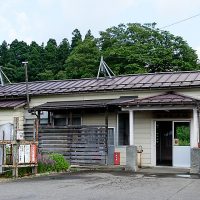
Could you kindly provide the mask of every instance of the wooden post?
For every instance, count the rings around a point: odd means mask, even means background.
[[[18,143],[14,143],[13,146],[12,150],[13,160],[13,173],[12,173],[14,177],[18,177],[18,160],[19,154],[18,156],[19,151],[18,150],[19,146]],[[19,127],[19,119],[18,117],[14,117],[14,125],[13,136],[13,140],[16,141],[17,141],[17,131]]]
[[[39,140],[38,135],[39,123],[39,119],[37,117],[35,120],[35,141],[38,142],[38,138]]]
[[[39,121],[37,117],[35,120],[35,134],[36,132],[35,140],[36,144],[35,142],[36,146],[36,158],[38,158],[38,147],[39,135],[38,131],[39,133]],[[37,174],[38,173],[38,169],[36,164],[32,169],[32,173]]]

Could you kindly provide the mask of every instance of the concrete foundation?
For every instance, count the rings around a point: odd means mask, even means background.
[[[126,167],[125,165],[126,170],[131,171],[137,171],[137,147],[135,146],[127,146],[126,149]]]
[[[107,165],[114,165],[114,153],[115,147],[113,146],[109,146],[108,149],[108,154],[107,161]]]
[[[191,166],[190,173],[197,174],[199,174],[200,172],[200,148],[192,148],[191,151]]]

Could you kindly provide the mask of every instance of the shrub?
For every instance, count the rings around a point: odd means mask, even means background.
[[[57,153],[54,153],[50,154],[39,154],[38,157],[38,171],[39,173],[50,172],[56,171],[58,172],[67,170],[69,168],[69,164],[65,159],[63,155]]]
[[[63,171],[68,169],[69,167],[69,162],[66,161],[63,155],[57,153],[53,153],[52,155],[51,153],[49,157],[54,161],[54,170],[60,172],[58,171]]]

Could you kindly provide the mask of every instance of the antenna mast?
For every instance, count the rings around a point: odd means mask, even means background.
[[[103,59],[103,56],[101,56],[101,59],[98,72],[97,76],[97,80],[100,76],[100,73],[103,73],[104,75],[105,78],[108,74],[109,78],[111,78],[113,78],[111,77],[116,75],[113,73],[113,72],[105,62]]]
[[[11,83],[9,79],[3,71],[2,68],[2,66],[0,66],[0,76],[1,86],[4,86],[4,82],[3,77],[4,76],[9,83]]]

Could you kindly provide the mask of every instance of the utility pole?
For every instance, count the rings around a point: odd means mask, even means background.
[[[24,64],[25,70],[25,75],[26,89],[27,102],[27,106],[29,109],[29,104],[30,102],[29,97],[28,84],[28,72],[27,67],[28,61],[25,61],[21,63]]]

